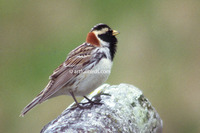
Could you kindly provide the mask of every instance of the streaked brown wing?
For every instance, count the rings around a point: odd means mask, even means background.
[[[91,53],[94,48],[95,50],[95,47],[94,46],[87,43],[85,43],[81,45],[69,53],[69,54],[67,58],[64,63],[59,66],[59,67],[55,69],[53,73],[49,78],[50,79],[54,79],[58,77],[62,72],[66,70],[66,68],[72,68],[78,65],[79,67],[79,65],[83,65],[84,62],[86,62],[86,59],[83,58],[87,58],[91,56]],[[80,60],[80,64],[79,62]]]
[[[46,100],[64,86],[70,81],[76,78],[77,74],[74,74],[73,71],[77,70],[85,69],[86,65],[83,63],[90,62],[92,54],[91,56],[91,54],[92,50],[96,47],[88,45],[85,44],[78,47],[70,53],[68,57],[65,62],[58,67],[53,73],[50,77],[51,80],[50,80],[48,85],[46,87],[41,94],[42,96],[40,103]]]

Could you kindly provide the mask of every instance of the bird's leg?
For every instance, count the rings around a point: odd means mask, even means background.
[[[82,96],[89,101],[88,102],[88,103],[92,103],[94,102],[85,96]]]
[[[93,101],[85,96],[83,97],[88,100],[88,103],[95,104],[99,104],[102,105],[100,104],[102,103]]]
[[[96,99],[94,98],[98,98],[103,95],[108,96],[112,96],[110,94],[102,92],[99,93],[91,98],[91,102],[93,98]],[[98,101],[97,99],[96,101]]]
[[[99,99],[93,100],[95,101],[91,100],[94,98],[95,99],[96,97],[100,97],[101,95],[110,96],[112,96],[110,94],[101,92],[101,93],[98,94],[90,99],[88,97],[84,96],[83,97],[89,101],[85,103],[79,103],[82,104],[89,104],[87,103],[96,104],[100,104],[101,106],[102,102],[101,104]]]
[[[93,101],[87,97],[85,96],[83,96],[84,98],[88,100],[88,102],[84,103],[78,103],[78,101],[77,101],[75,96],[73,92],[70,90],[69,92],[73,98],[77,106],[78,107],[82,109],[87,109],[92,107],[92,105],[96,104],[101,105],[103,104],[99,102],[101,101],[97,99]],[[101,93],[97,95],[101,96],[99,95],[105,95],[110,96],[110,94],[105,93]],[[83,105],[87,104],[90,103],[90,105],[88,106],[80,106]],[[94,98],[93,96],[92,100]]]
[[[81,106],[76,99],[73,92],[71,90],[69,91],[75,102],[77,106],[78,107],[82,109],[86,107]]]
[[[112,96],[110,94],[101,92],[101,93],[98,94],[90,99],[88,97],[84,96],[83,97],[89,101],[85,103],[79,103],[82,104],[89,104],[87,103],[94,104],[101,104],[99,105],[103,104],[99,102],[102,101],[98,98],[102,95],[108,96]],[[95,100],[92,100],[93,99]]]

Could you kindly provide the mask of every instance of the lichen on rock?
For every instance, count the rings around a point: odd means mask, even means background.
[[[147,98],[144,97],[142,91],[135,87],[131,85],[123,83],[119,85],[113,85],[111,86],[107,84],[102,85],[89,95],[88,97],[94,101],[102,103],[100,104],[95,104],[89,108],[84,109],[78,108],[74,108],[74,103],[65,110],[64,110],[60,116],[54,120],[50,122],[42,129],[41,133],[67,132],[70,133],[97,133],[101,132],[114,133],[157,133],[162,133],[162,121],[158,114]],[[80,103],[88,102],[84,98]],[[83,105],[87,107],[90,103],[86,104]]]

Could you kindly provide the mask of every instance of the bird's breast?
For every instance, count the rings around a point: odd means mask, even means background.
[[[111,72],[112,65],[112,61],[111,60],[106,58],[102,58],[92,69],[85,70],[84,72],[77,77],[80,81],[77,85],[77,87],[75,91],[74,89],[74,94],[77,96],[83,96],[88,94],[101,85],[107,80]]]

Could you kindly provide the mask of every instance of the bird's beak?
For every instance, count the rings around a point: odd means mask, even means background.
[[[121,32],[119,32],[115,30],[113,30],[112,35],[115,36],[119,34]]]

